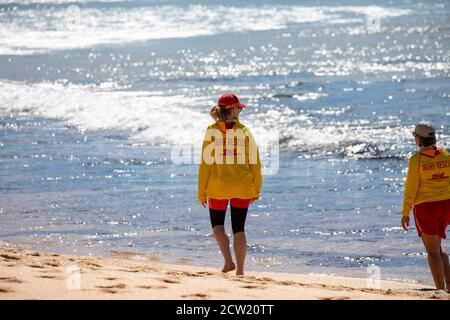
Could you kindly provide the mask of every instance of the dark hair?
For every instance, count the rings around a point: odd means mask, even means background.
[[[227,116],[231,115],[232,109],[224,109],[217,105],[214,105],[210,110],[210,114],[212,118],[216,121],[221,120],[225,121],[227,117]]]
[[[434,145],[437,143],[436,137],[420,137],[420,145],[424,147],[426,147]]]

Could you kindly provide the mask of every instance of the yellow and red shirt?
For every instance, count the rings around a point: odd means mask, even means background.
[[[409,158],[407,178],[405,182],[404,199],[402,215],[408,217],[413,206],[421,203],[438,201],[450,199],[450,155],[446,150],[434,146],[423,149]]]
[[[229,130],[224,121],[220,121],[208,126],[202,146],[202,156],[199,168],[198,189],[198,201],[205,202],[208,198],[215,199],[228,199],[237,198],[244,199],[259,198],[262,184],[261,164],[258,149],[255,141],[248,128],[236,120],[234,126]],[[232,139],[227,139],[227,133],[235,134]],[[218,160],[211,163],[211,158]]]

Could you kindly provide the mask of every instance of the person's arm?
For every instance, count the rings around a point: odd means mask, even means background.
[[[206,189],[211,170],[211,166],[206,163],[205,164],[204,156],[205,148],[212,142],[207,140],[205,135],[205,138],[202,145],[202,151],[198,174],[198,201],[204,206],[206,205],[207,199]]]
[[[260,159],[259,150],[255,140],[249,130],[248,132],[249,142],[250,143],[249,148],[249,165],[253,178],[253,186],[256,194],[255,199],[259,199],[262,185],[261,163]]]
[[[405,183],[404,195],[404,199],[402,213],[402,217],[409,217],[410,212],[413,206],[417,193],[419,185],[419,157],[411,157],[408,163],[408,171]]]

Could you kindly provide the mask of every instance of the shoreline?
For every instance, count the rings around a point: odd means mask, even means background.
[[[236,276],[231,273],[225,275],[215,268],[184,265],[163,264],[133,253],[122,253],[112,257],[84,256],[41,252],[20,247],[0,245],[0,299],[40,299],[47,300],[70,299],[108,299],[193,300],[340,300],[442,299],[448,300],[450,295],[437,292],[431,287],[415,283],[385,280],[373,281],[367,279],[322,275],[301,274],[270,272],[247,272],[245,276]]]

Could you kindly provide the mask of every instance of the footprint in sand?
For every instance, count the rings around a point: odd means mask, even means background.
[[[0,254],[0,257],[2,257],[7,260],[21,260],[20,257],[9,254]]]
[[[86,264],[89,268],[90,269],[96,271],[94,270],[99,270],[103,267],[97,264],[91,263],[86,263]]]
[[[296,285],[296,282],[295,282],[291,280],[286,280],[288,281],[281,281],[276,283],[280,285],[286,285],[284,286],[291,285]]]
[[[119,292],[118,291],[113,289],[102,289],[103,292],[114,294]]]
[[[193,272],[185,271],[169,271],[165,273],[169,275],[180,276],[197,277],[201,277],[202,275]]]
[[[350,300],[350,297],[344,296],[338,296],[334,297],[323,297],[319,299],[322,300],[328,300],[326,301],[331,300]]]
[[[126,284],[121,283],[117,284],[104,286],[96,286],[97,288],[106,289],[124,289],[126,288]]]
[[[14,277],[1,277],[0,280],[1,281],[9,283],[23,283],[25,282],[21,280]]]
[[[163,278],[161,279],[157,279],[159,280],[166,283],[173,284],[177,284],[181,282],[177,279],[173,278]]]
[[[267,281],[268,278],[261,279],[254,277],[247,277],[241,276],[237,276],[233,278],[235,279],[233,280],[245,283],[253,284],[264,285],[269,284],[274,282],[274,281],[270,279],[268,279],[272,281]],[[267,280],[264,280],[265,279]]]
[[[44,269],[46,267],[39,265],[28,265],[29,267],[34,268],[40,269]]]
[[[195,294],[189,294],[183,295],[180,297],[187,298],[195,298],[206,299],[210,297],[206,294],[201,293],[197,293]]]
[[[225,293],[230,291],[224,288],[219,288],[217,289],[211,289],[211,291],[212,291],[218,292]]]
[[[102,291],[113,294],[118,293],[119,289],[125,289],[126,287],[126,285],[122,283],[120,283],[118,284],[106,286],[96,286],[97,288],[102,289]]]
[[[111,281],[113,280],[117,280],[119,278],[113,277],[106,277],[103,279]]]
[[[11,289],[6,287],[0,287],[0,293],[6,293],[15,292]]]
[[[50,266],[54,267],[58,267],[61,265],[58,263],[53,262],[49,262],[44,264]]]
[[[187,272],[188,271],[184,272],[180,272],[179,274],[184,276],[193,277],[201,277],[202,275],[195,273],[191,272]]]
[[[233,276],[232,275],[231,280],[244,283],[253,284],[258,281],[247,279],[249,278],[245,278],[242,276]]]
[[[62,280],[62,278],[60,277],[55,276],[51,275],[41,275],[36,277],[39,277],[37,278],[49,279]]]
[[[96,263],[89,261],[85,261],[87,260],[83,261],[86,265],[91,266],[92,266],[96,267],[101,268],[102,266]]]
[[[255,285],[243,285],[245,286],[241,286],[241,288],[252,289],[266,289],[266,287],[265,286]]]
[[[141,272],[145,270],[141,268],[135,268],[133,269],[129,269],[128,272],[135,273]]]
[[[261,278],[260,280],[268,282],[274,282],[275,280],[271,278],[265,277]]]
[[[158,285],[140,285],[135,287],[138,287],[136,288],[147,289],[166,289],[167,287],[168,286]]]
[[[143,270],[139,268],[134,268],[136,269],[120,269],[118,270],[122,272],[137,273],[143,271]]]
[[[39,272],[44,274],[52,272],[51,270],[40,270]],[[59,270],[54,270],[57,271]]]

